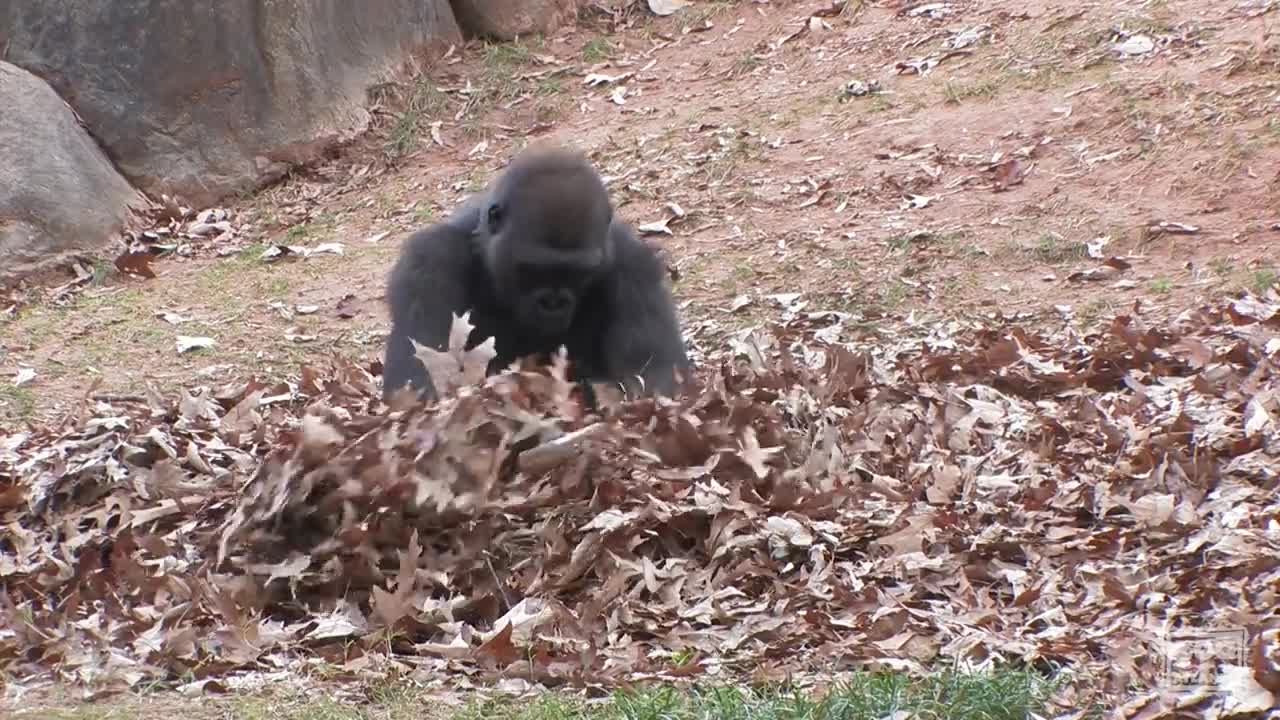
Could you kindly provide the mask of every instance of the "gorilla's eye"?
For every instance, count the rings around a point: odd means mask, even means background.
[[[503,219],[504,215],[503,210],[499,204],[495,203],[490,205],[487,211],[487,222],[491,232],[496,231]]]

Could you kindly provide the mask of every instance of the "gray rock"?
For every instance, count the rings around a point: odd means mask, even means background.
[[[51,265],[74,253],[100,248],[122,230],[130,214],[130,206],[142,207],[147,203],[112,166],[107,157],[79,123],[73,112],[43,80],[13,65],[0,60],[0,258],[0,283],[11,281],[21,275]]]
[[[6,49],[6,59],[45,78],[71,105],[126,178],[150,194],[168,193],[199,207],[278,178],[290,165],[307,162],[368,126],[367,89],[425,49],[462,39],[447,0],[221,0],[212,3],[181,0],[113,0],[104,3],[76,0],[0,1],[0,48]]]
[[[547,34],[576,21],[579,10],[579,0],[453,0],[453,9],[459,24],[467,35],[503,40],[511,40],[517,37],[535,34]]]

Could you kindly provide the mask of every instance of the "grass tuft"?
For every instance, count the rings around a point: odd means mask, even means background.
[[[1056,265],[1078,260],[1087,256],[1086,248],[1083,243],[1067,241],[1054,233],[1046,232],[1040,236],[1032,251],[1036,259],[1047,264]]]
[[[585,43],[581,52],[583,61],[590,64],[593,64],[605,61],[611,58],[613,54],[613,49],[606,38],[593,38]]]
[[[464,706],[451,706],[431,691],[403,678],[389,678],[365,686],[363,697],[341,700],[326,693],[286,691],[213,698],[191,710],[192,720],[524,720],[879,720],[908,717],[914,720],[1020,720],[1044,713],[1050,696],[1062,683],[1030,670],[999,670],[975,673],[948,670],[917,678],[898,672],[854,673],[819,694],[788,684],[773,684],[749,687],[720,685],[637,685],[598,699],[552,691],[521,697],[475,692]],[[44,709],[32,708],[21,716],[27,720],[113,720],[117,718],[153,720],[173,714],[174,702],[160,695],[122,695],[100,702]]]
[[[447,107],[447,95],[425,77],[415,82],[404,100],[404,108],[397,116],[384,147],[385,154],[392,159],[399,159],[412,152],[417,143],[422,127],[432,118],[442,113]]]
[[[34,417],[36,402],[35,394],[28,388],[15,386],[5,381],[0,381],[0,417],[26,421]]]
[[[820,698],[788,685],[747,688],[728,686],[695,686],[684,690],[670,686],[639,687],[617,692],[603,702],[589,702],[550,693],[531,703],[494,699],[476,700],[454,715],[453,720],[880,720],[887,717],[911,717],[916,720],[1019,720],[1041,711],[1057,684],[1033,672],[1009,671],[966,673],[947,671],[916,680],[902,673],[857,673],[840,683]]]
[[[995,97],[1001,90],[1001,82],[997,79],[988,78],[970,82],[952,81],[946,82],[943,87],[944,101],[950,104],[959,104],[965,100],[973,98],[990,99]]]
[[[1274,286],[1280,281],[1280,277],[1274,269],[1267,268],[1254,271],[1251,280],[1251,285],[1254,292],[1261,294],[1265,292]]]

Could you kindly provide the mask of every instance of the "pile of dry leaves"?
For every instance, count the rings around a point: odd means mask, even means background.
[[[17,683],[69,679],[103,691],[158,678],[221,684],[238,673],[318,658],[354,669],[374,656],[430,674],[519,677],[552,685],[665,677],[772,678],[880,666],[923,669],[941,662],[1023,661],[1067,669],[1075,679],[1062,701],[1084,710],[1087,692],[1127,704],[1125,714],[1156,717],[1176,706],[1266,708],[1280,691],[1280,302],[1252,296],[1192,311],[1156,328],[1125,315],[1098,334],[1038,333],[1007,322],[990,328],[920,327],[896,345],[839,345],[840,314],[794,316],[770,331],[744,334],[699,373],[685,399],[612,402],[599,414],[583,414],[560,368],[525,370],[465,383],[439,405],[381,404],[373,369],[339,361],[272,386],[257,382],[142,403],[92,406],[74,430],[0,434],[0,669]],[[1169,691],[1169,631],[1244,629],[1244,655],[1218,669],[1216,698],[1204,690]],[[445,359],[464,378],[487,358],[456,352]]]

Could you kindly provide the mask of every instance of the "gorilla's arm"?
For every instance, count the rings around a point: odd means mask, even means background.
[[[470,305],[468,287],[474,255],[471,231],[475,224],[477,212],[473,204],[468,204],[443,222],[415,233],[405,241],[405,246],[389,277],[387,297],[390,308],[391,328],[387,341],[383,373],[385,398],[408,383],[419,389],[429,398],[435,398],[435,389],[423,364],[416,358],[410,338],[438,350],[446,350],[453,314],[462,315]]]
[[[637,375],[643,379],[645,392],[672,395],[676,386],[673,369],[686,374],[689,364],[675,309],[665,285],[665,268],[655,252],[643,244],[627,224],[615,221],[611,227],[617,257],[612,302],[613,313],[603,339],[605,370],[609,377],[633,387]]]

